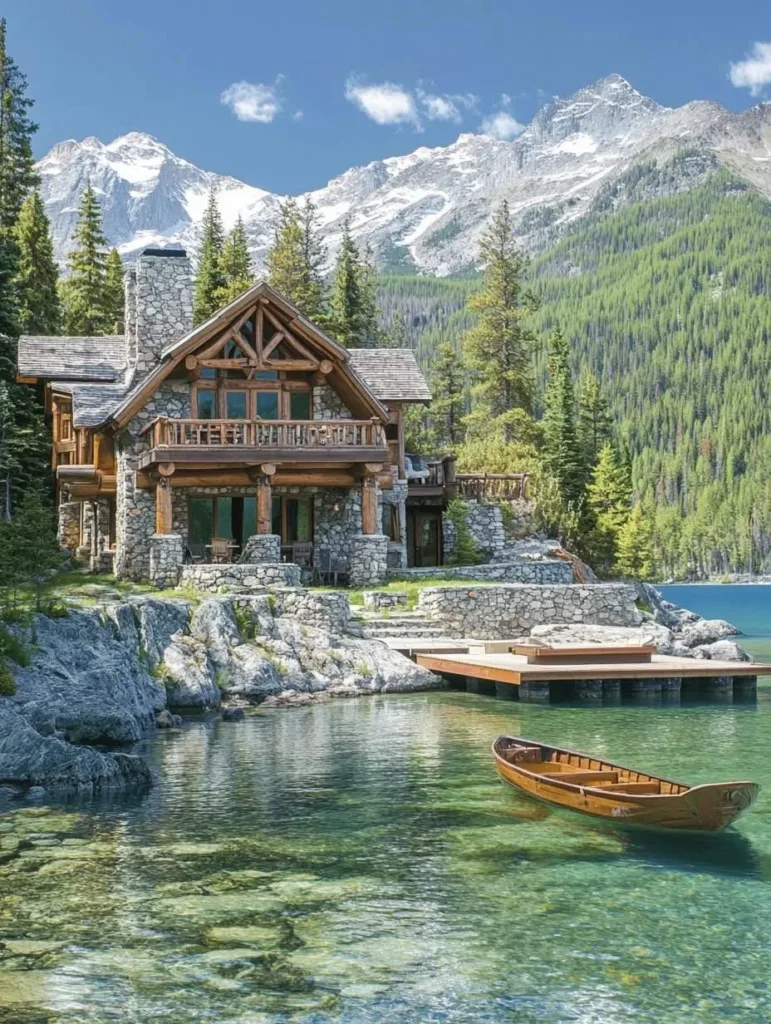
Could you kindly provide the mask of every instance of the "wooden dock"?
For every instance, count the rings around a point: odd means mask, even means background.
[[[682,693],[687,695],[744,700],[755,696],[758,676],[771,676],[771,665],[748,662],[733,662],[665,656],[653,653],[653,648],[612,648],[569,646],[541,650],[515,646],[504,641],[482,642],[399,638],[389,641],[389,645],[413,658],[420,665],[473,692],[494,692],[499,696],[526,701],[575,700],[597,703],[614,703],[622,697],[657,698],[661,696],[674,699]]]

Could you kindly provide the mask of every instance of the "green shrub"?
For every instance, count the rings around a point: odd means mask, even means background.
[[[8,666],[5,661],[0,661],[0,697],[6,696],[13,696],[16,692],[16,684]]]
[[[22,639],[0,624],[0,658],[7,658],[22,666],[28,665],[30,661],[30,651],[28,646]]]
[[[449,565],[475,565],[481,563],[482,557],[468,527],[468,508],[462,500],[457,498],[448,503],[445,515],[455,528],[455,545],[445,562]]]
[[[233,611],[234,617],[240,633],[244,640],[253,640],[256,635],[256,627],[249,614],[244,608],[233,605]]]

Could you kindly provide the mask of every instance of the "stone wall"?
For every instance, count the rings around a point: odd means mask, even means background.
[[[505,542],[502,511],[498,505],[479,503],[475,501],[467,501],[463,503],[467,510],[467,523],[469,531],[483,557],[487,562],[499,558]],[[443,529],[443,546],[445,562],[455,546],[456,534],[454,525],[445,514],[442,521]]]
[[[182,566],[179,576],[179,585],[203,591],[216,593],[230,587],[252,589],[260,589],[287,586],[299,586],[301,579],[300,567],[292,563],[258,563],[252,564],[230,563],[226,564],[187,564]]]
[[[500,562],[471,566],[457,566],[421,567],[394,570],[389,568],[388,578],[392,580],[433,579],[466,579],[480,581],[495,581],[544,585],[551,584],[570,584],[573,579],[572,564],[561,560],[544,560],[537,562]]]
[[[549,623],[572,623],[629,626],[637,625],[643,620],[635,605],[636,589],[627,584],[547,585],[502,584],[488,587],[432,587],[421,590],[417,609],[441,624],[447,635],[480,639],[512,639],[528,634],[533,626]]]
[[[355,418],[337,393],[328,384],[313,388],[313,419],[327,420],[332,419],[351,419]]]
[[[274,592],[274,615],[279,616],[292,616],[304,625],[325,629],[334,633],[343,633],[347,630],[351,616],[351,611],[347,596],[341,593],[313,591],[305,589],[288,589]]]
[[[281,535],[269,534],[255,534],[248,538],[238,562],[242,564],[269,563],[281,563]]]
[[[371,535],[360,534],[352,538],[349,557],[349,586],[357,587],[381,584],[386,579],[387,565],[388,540],[386,536],[381,534]]]
[[[117,506],[115,572],[119,578],[137,580],[150,578],[150,539],[155,531],[155,492],[153,488],[139,489],[136,485],[136,474],[139,457],[150,448],[150,438],[140,432],[157,417],[186,418],[190,416],[190,383],[186,381],[167,381],[161,384],[145,406],[116,437],[117,489]],[[183,537],[187,538],[186,522]]]
[[[184,539],[177,534],[154,534],[150,539],[149,578],[152,584],[159,589],[173,588],[177,585],[184,554]]]

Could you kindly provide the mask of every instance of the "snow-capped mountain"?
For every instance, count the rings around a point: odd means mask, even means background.
[[[349,170],[310,195],[317,206],[331,258],[337,246],[344,218],[349,217],[355,238],[370,244],[384,260],[413,262],[421,271],[443,275],[474,264],[478,237],[492,208],[504,198],[509,200],[522,244],[534,252],[558,236],[570,222],[586,213],[622,174],[641,161],[665,160],[682,151],[697,152],[733,169],[771,197],[771,104],[762,104],[737,115],[712,102],[693,102],[672,110],[641,95],[620,75],[612,75],[542,109],[518,139],[507,143],[479,134],[462,134],[453,144],[378,161]],[[107,237],[127,259],[147,246],[180,242],[195,252],[197,228],[211,187],[215,185],[226,228],[243,216],[257,267],[261,267],[274,233],[282,196],[194,167],[147,134],[130,133],[105,144],[94,138],[59,143],[37,164],[59,259],[66,259],[80,196],[88,180],[100,195]],[[684,171],[682,188],[693,184]]]

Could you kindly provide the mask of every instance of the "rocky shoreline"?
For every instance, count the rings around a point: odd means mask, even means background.
[[[335,600],[327,600],[329,614],[312,615],[295,606],[285,615],[281,600],[271,594],[212,598],[196,606],[184,600],[132,599],[97,608],[75,609],[65,618],[36,617],[34,650],[28,667],[13,666],[16,694],[0,699],[0,795],[43,796],[45,792],[88,794],[149,787],[153,781],[151,770],[141,757],[124,751],[155,729],[176,724],[173,708],[207,709],[310,700],[313,695],[348,697],[385,692],[407,692],[441,686],[441,680],[380,642],[356,638],[334,628]]]
[[[64,618],[35,617],[35,641],[28,666],[13,666],[16,694],[0,699],[0,800],[22,796],[41,798],[48,793],[92,794],[149,788],[154,782],[150,766],[130,748],[154,730],[180,724],[176,709],[220,709],[224,719],[238,719],[247,707],[301,706],[330,699],[441,688],[442,680],[376,639],[364,639],[350,620],[350,606],[344,593],[291,590],[213,597],[196,604],[186,600],[133,597],[73,610]],[[739,632],[724,620],[706,620],[666,601],[654,587],[641,583],[638,593],[648,610],[636,625],[538,624],[531,627],[529,639],[538,642],[651,642],[661,654],[747,662],[749,656],[731,639]]]

